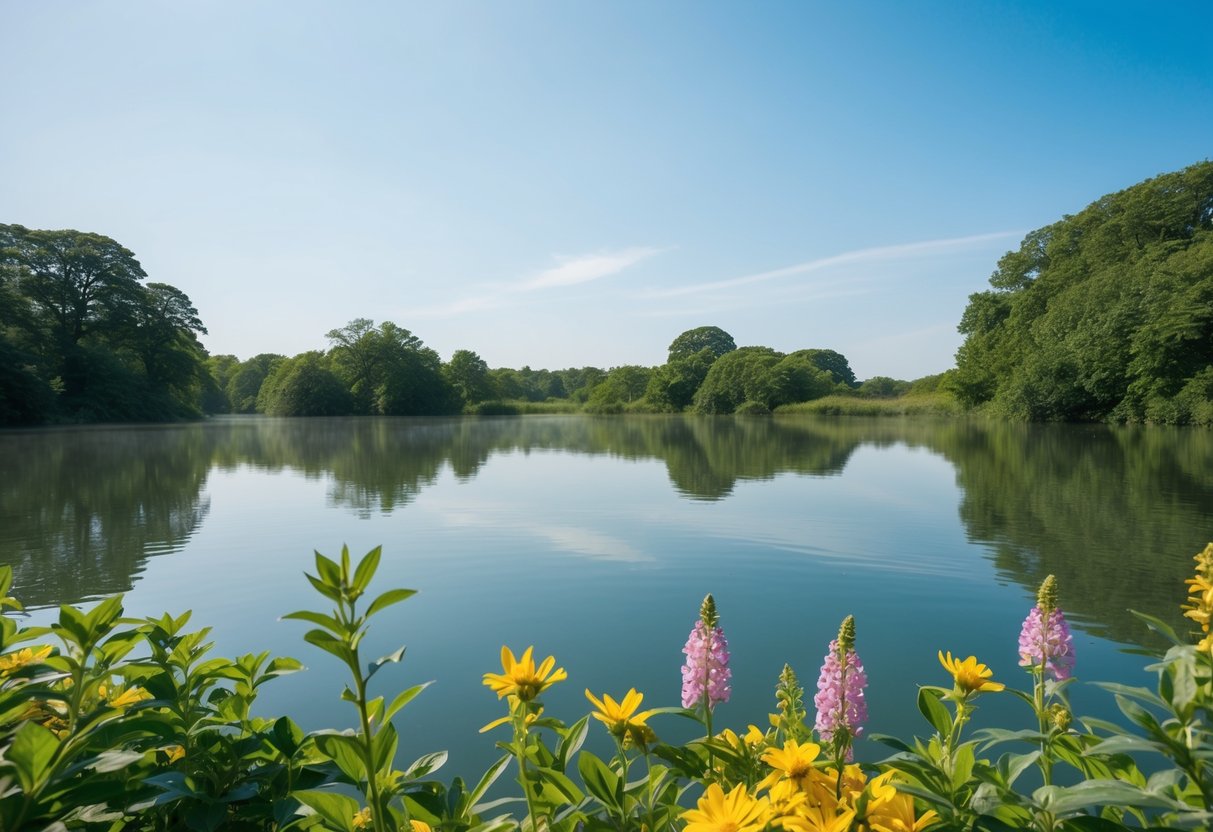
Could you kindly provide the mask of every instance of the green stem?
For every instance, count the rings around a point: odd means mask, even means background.
[[[525,798],[532,832],[538,832],[537,822],[538,818],[534,805],[526,763],[526,746],[528,733],[525,720],[526,716],[525,709],[520,702],[514,714],[514,745],[519,767],[519,775]]]
[[[712,730],[712,710],[710,701],[706,687],[703,696],[703,703],[705,718],[705,726],[707,734],[705,740],[710,741],[713,735]],[[714,778],[714,754],[710,745],[708,747],[709,776]]]
[[[1049,726],[1045,711],[1045,699],[1044,666],[1042,665],[1033,669],[1034,685],[1034,706],[1037,713],[1039,728],[1041,735],[1041,755],[1039,761],[1044,785],[1051,785],[1051,768],[1049,730]]]
[[[366,680],[361,671],[361,664],[357,647],[350,644],[353,639],[346,639],[353,657],[349,664],[356,687],[356,705],[358,710],[362,733],[362,747],[366,771],[374,832],[387,832],[385,809],[379,789],[374,759],[374,739],[371,729],[366,697]],[[343,623],[347,625],[355,633],[354,602],[349,602],[349,616],[345,615],[345,602],[339,604],[339,614]]]
[[[627,795],[628,759],[624,752],[623,741],[621,737],[616,737],[618,757],[620,761],[622,782],[623,787],[622,792],[622,799],[620,809],[620,828],[622,832],[626,832],[628,815],[627,806]]]

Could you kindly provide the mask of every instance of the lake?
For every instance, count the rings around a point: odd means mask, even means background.
[[[39,624],[52,616],[47,607],[123,592],[128,616],[193,610],[193,627],[210,626],[218,655],[265,650],[300,658],[309,669],[267,685],[258,704],[263,715],[288,712],[308,729],[351,726],[352,708],[338,699],[344,680],[331,657],[301,641],[306,626],[279,616],[320,602],[302,574],[313,569],[313,548],[335,558],[346,542],[356,557],[382,543],[384,555],[374,590],[405,585],[420,594],[377,618],[364,650],[369,659],[408,644],[405,662],[379,672],[371,691],[389,694],[420,681],[437,680],[397,718],[405,761],[438,748],[452,752],[445,775],[474,775],[499,754],[477,728],[505,712],[480,676],[499,667],[500,645],[554,655],[570,676],[545,696],[549,712],[571,722],[589,709],[582,690],[619,697],[632,685],[646,694],[645,707],[678,704],[682,647],[705,592],[714,593],[732,652],[733,698],[717,712],[717,726],[765,725],[780,668],[789,661],[812,696],[825,647],[847,613],[857,616],[859,652],[868,668],[869,731],[902,734],[927,731],[915,708],[916,685],[950,682],[935,657],[940,649],[988,662],[998,680],[1025,687],[1028,676],[1017,666],[1016,637],[1042,577],[1055,572],[1075,634],[1079,678],[1149,683],[1141,659],[1124,648],[1152,644],[1129,608],[1154,614],[1187,631],[1179,612],[1194,555],[1213,537],[1213,434],[1199,430],[1020,425],[960,420],[532,416],[517,418],[295,420],[236,416],[187,425],[53,429],[0,432],[0,562],[15,567],[17,593]],[[1027,728],[1032,715],[1010,697],[986,696],[978,719]],[[1081,685],[1073,693],[1078,712],[1111,716],[1110,695]],[[685,740],[690,724],[671,715],[653,720],[658,734]],[[884,747],[863,743],[858,758],[880,760]]]

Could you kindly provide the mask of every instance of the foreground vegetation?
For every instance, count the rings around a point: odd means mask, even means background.
[[[391,719],[426,687],[372,696],[370,683],[405,651],[367,662],[359,648],[372,617],[415,594],[405,588],[367,595],[379,561],[378,548],[354,564],[345,549],[337,561],[316,554],[316,574],[306,577],[326,604],[285,616],[312,625],[303,639],[349,668],[350,680],[339,697],[357,714],[355,730],[304,732],[288,717],[269,719],[252,714],[260,687],[301,667],[296,660],[252,653],[233,660],[210,657],[206,630],[188,631],[189,614],[135,620],[123,618],[119,595],[86,612],[64,605],[51,627],[21,627],[9,612],[0,625],[0,829],[385,830],[483,832],[558,830],[726,832],[960,829],[1113,830],[1131,828],[1207,828],[1213,816],[1213,756],[1208,723],[1213,704],[1213,543],[1198,555],[1184,615],[1200,627],[1198,644],[1186,643],[1161,621],[1142,615],[1143,622],[1173,645],[1150,666],[1158,675],[1158,690],[1102,684],[1116,698],[1130,728],[1073,715],[1066,700],[1077,658],[1052,575],[1046,578],[1018,636],[1025,690],[1012,690],[983,663],[941,651],[935,675],[948,684],[921,686],[916,699],[929,728],[924,738],[872,737],[894,750],[883,762],[853,762],[852,742],[865,734],[867,681],[853,619],[848,617],[826,649],[811,715],[803,686],[788,666],[780,676],[767,727],[714,730],[715,708],[732,694],[729,647],[714,600],[706,598],[683,649],[681,706],[640,710],[645,696],[631,688],[618,697],[586,691],[590,712],[569,725],[543,710],[542,694],[568,677],[553,658],[502,647],[502,668],[485,673],[484,684],[504,705],[504,715],[481,730],[497,733],[503,755],[475,784],[434,778],[446,755],[432,752],[399,769],[400,739]],[[979,701],[988,695],[1015,696],[1024,704],[1024,723],[1009,729],[965,730]],[[678,747],[660,742],[655,724],[677,716],[700,722],[705,735]],[[582,747],[592,726],[612,738],[615,753],[606,760]],[[0,567],[0,606],[20,612],[10,593],[11,570]],[[517,787],[497,798],[489,790],[512,767]]]

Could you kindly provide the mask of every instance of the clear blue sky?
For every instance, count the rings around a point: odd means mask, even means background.
[[[916,377],[948,368],[961,339],[954,329],[970,292],[982,290],[999,256],[1028,232],[1139,180],[1213,157],[1213,2],[567,2],[141,2],[0,4],[0,72],[6,80],[0,134],[0,222],[101,232],[132,248],[153,280],[171,283],[191,296],[210,332],[203,340],[212,353],[298,352],[327,346],[323,333],[356,317],[395,321],[447,357],[458,348],[476,349],[493,367],[658,364],[677,333],[706,323],[722,326],[741,344],[834,348],[847,355],[858,376]]]

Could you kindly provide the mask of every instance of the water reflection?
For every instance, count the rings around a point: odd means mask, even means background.
[[[14,565],[19,596],[35,607],[127,591],[149,557],[181,549],[208,515],[207,473],[249,467],[267,472],[290,471],[324,481],[330,503],[362,517],[395,512],[415,499],[448,469],[460,480],[473,479],[496,454],[552,452],[660,461],[677,493],[696,501],[725,500],[742,482],[791,474],[825,477],[839,475],[860,447],[910,446],[941,456],[953,465],[961,495],[958,513],[970,541],[981,544],[1003,578],[1031,589],[1050,571],[1061,579],[1067,605],[1089,631],[1126,642],[1140,639],[1143,628],[1124,611],[1133,607],[1185,628],[1177,611],[1192,554],[1213,536],[1213,437],[1200,431],[922,421],[784,418],[764,419],[529,417],[525,418],[416,420],[386,419],[286,420],[235,418],[188,426],[30,431],[0,434],[0,562]],[[533,517],[517,517],[515,531],[532,533],[550,545],[608,560],[635,562],[647,556],[621,539]],[[451,522],[462,527],[485,521],[470,512],[453,513]]]

